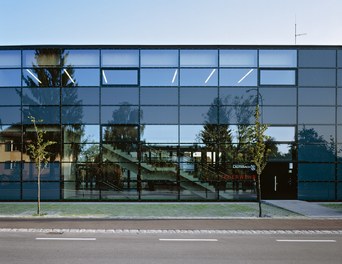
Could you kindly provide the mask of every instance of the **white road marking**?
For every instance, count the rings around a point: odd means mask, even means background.
[[[167,241],[182,242],[216,242],[219,240],[217,239],[159,239],[159,241]]]
[[[301,242],[306,243],[304,242],[311,243],[334,243],[337,241],[335,240],[275,240],[278,242]]]
[[[48,240],[63,241],[94,241],[97,239],[95,238],[36,238],[36,240]]]

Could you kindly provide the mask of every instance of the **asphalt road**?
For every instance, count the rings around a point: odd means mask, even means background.
[[[117,263],[124,264],[128,263],[153,264],[183,263],[210,264],[221,263],[258,263],[262,264],[273,263],[294,263],[298,264],[305,263],[341,263],[342,255],[342,237],[338,235],[216,235],[162,234],[84,234],[69,233],[59,234],[29,233],[14,232],[6,233],[2,232],[0,236],[0,264],[24,263],[29,264],[53,264],[58,263],[69,264],[88,264]]]

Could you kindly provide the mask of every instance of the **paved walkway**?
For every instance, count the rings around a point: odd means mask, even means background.
[[[318,204],[313,202],[309,202],[297,200],[266,200],[265,203],[285,209],[305,216],[315,218],[342,218],[342,213],[338,211]]]

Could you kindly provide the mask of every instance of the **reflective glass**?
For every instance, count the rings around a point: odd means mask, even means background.
[[[336,67],[336,50],[318,50],[320,49],[304,50],[301,49],[297,52],[299,52],[298,58],[299,62],[299,67]]]
[[[21,112],[20,107],[0,107],[0,117],[1,123],[2,125],[9,124],[13,124],[20,123],[21,121]]]
[[[60,198],[60,183],[58,182],[42,182],[41,185],[41,200],[59,200]],[[23,200],[36,200],[37,198],[37,183],[35,182],[26,182],[22,184],[22,190]]]
[[[65,124],[80,124],[78,123],[87,124],[97,124],[99,121],[99,107],[97,106],[63,106],[62,109],[62,123]]]
[[[178,84],[178,70],[176,69],[141,69],[140,74],[140,82],[141,86],[177,86]]]
[[[337,80],[338,86],[342,87],[342,71],[340,68],[338,71],[338,79]]]
[[[74,69],[71,71],[68,69],[63,69],[62,74],[62,85],[63,87],[86,86],[99,86],[99,70],[97,69]]]
[[[83,50],[79,49],[81,50],[67,50],[66,49],[64,58],[63,65],[67,66],[78,67],[83,67],[81,66],[88,67],[94,67],[99,66],[99,50]]]
[[[218,51],[216,50],[180,50],[180,66],[183,67],[217,67],[218,63]]]
[[[122,105],[114,107],[102,107],[101,110],[101,123],[103,124],[107,123],[114,124],[137,124],[139,120],[139,111],[138,107],[133,106],[129,104],[122,104]],[[145,114],[142,111],[141,115]]]
[[[159,179],[155,180],[143,181],[141,184],[141,199],[144,200],[174,200],[178,199],[178,185],[176,181],[176,175],[174,174],[172,179],[165,180],[161,180]]]
[[[300,144],[298,147],[298,161],[313,162],[334,162],[335,160],[335,152],[331,149],[329,144],[315,144],[307,145],[309,144],[304,145]]]
[[[213,103],[216,98],[217,100],[218,92],[216,88],[181,88],[180,91],[180,104],[183,105],[209,105]]]
[[[178,141],[178,126],[176,125],[145,125],[143,130],[141,132],[141,140],[142,142],[147,144],[152,143],[177,143]]]
[[[183,143],[200,143],[201,141],[201,132],[203,131],[204,127],[203,125],[181,125],[180,128],[180,142]]]
[[[218,77],[217,70],[215,69],[181,69],[180,76],[181,77],[180,81],[180,85],[183,86],[217,86],[218,82]]]
[[[294,88],[279,88],[281,87],[275,88],[270,88],[259,88],[261,104],[266,105],[275,105],[273,106],[282,105],[296,105],[297,101],[297,90]]]
[[[107,67],[139,67],[139,51],[137,50],[102,50],[101,53],[101,58],[102,66]]]
[[[298,164],[298,180],[301,181],[320,181],[318,180],[330,181],[335,179],[335,165],[333,164]]]
[[[0,87],[13,86],[21,86],[21,70],[17,69],[0,69]]]
[[[32,69],[23,69],[23,86],[34,87],[59,87],[60,85],[60,70],[56,68],[36,68]]]
[[[178,50],[141,50],[141,67],[178,67]]]
[[[220,50],[220,67],[253,67],[257,66],[257,51],[255,50]]]
[[[18,89],[12,88],[1,88],[0,91],[0,105],[4,106],[7,105],[20,105],[21,103],[21,90],[19,87]]]
[[[21,183],[11,182],[1,182],[0,187],[0,199],[3,200],[20,200],[21,190]]]
[[[297,67],[297,52],[294,50],[260,50],[259,53],[259,67]]]
[[[59,180],[59,173],[60,163],[48,163],[41,172],[41,180],[44,181],[48,181]],[[24,162],[23,165],[22,177],[23,181],[36,181],[37,179],[37,169],[34,163],[28,162]]]
[[[223,105],[252,105],[256,104],[257,100],[257,89],[253,88],[221,88],[219,89],[220,97],[220,104]]]
[[[104,105],[120,105],[125,104],[138,105],[139,101],[139,90],[138,88],[128,87],[124,88],[103,88],[101,92],[101,104]]]
[[[296,107],[268,107],[266,106],[261,108],[261,118],[265,124],[296,124]]]
[[[296,72],[293,70],[260,70],[260,85],[295,85],[296,83]]]
[[[107,125],[102,127],[102,141],[105,142],[133,142],[135,145],[138,140],[138,126],[136,125]],[[142,134],[144,130],[145,132],[145,127],[141,127],[141,132]]]
[[[251,106],[247,105],[236,105],[231,107],[225,106],[221,106],[219,109],[219,119],[221,124],[250,124],[254,122],[254,116],[255,106]]]
[[[20,67],[21,65],[21,54],[19,50],[0,50],[0,68],[5,68]]]
[[[141,107],[141,123],[148,124],[177,124],[178,122],[178,108],[176,107],[166,107],[168,106],[155,107],[143,106],[145,107]]]
[[[342,50],[340,50],[342,49],[338,50],[337,55],[338,53],[338,67],[341,68],[342,68]]]
[[[64,144],[63,147],[63,161],[66,162],[75,162],[92,163],[100,160],[100,149],[99,144],[83,144],[73,143],[71,144]],[[99,166],[99,164],[94,164],[94,166]]]
[[[301,86],[312,86],[316,87],[327,86],[335,86],[336,84],[336,70],[334,69],[299,69],[298,74],[298,85]]]
[[[103,69],[102,72],[102,84],[105,85],[138,85],[138,70],[136,69],[131,69],[127,70],[123,69]]]
[[[59,105],[60,101],[60,89],[58,88],[23,88],[22,91],[22,101],[23,105]]]
[[[43,67],[60,66],[60,64],[61,50],[57,48],[41,48],[43,49],[29,50],[23,50],[23,66],[26,67],[33,67],[31,66]]]
[[[3,151],[6,152],[17,151],[21,151],[21,142],[22,132],[21,125],[10,125],[12,126],[1,125],[0,128],[0,143],[6,144],[1,146],[4,147]],[[2,155],[0,158],[3,162],[4,157]]]
[[[333,107],[299,107],[298,114],[298,123],[303,124],[334,124],[335,122],[335,108]]]
[[[20,170],[20,163],[17,163],[24,159],[22,159],[22,151],[21,138],[2,138],[0,135],[0,152],[1,150],[0,162],[5,162],[8,164],[5,164],[5,168],[15,170],[13,169],[21,171]],[[5,136],[7,134],[3,133],[4,137]]]
[[[257,86],[257,73],[256,69],[220,69],[220,86]]]
[[[23,107],[23,123],[27,124],[31,124],[31,120],[27,117],[29,116],[33,116],[38,120],[42,120],[43,122],[41,123],[46,124],[56,124],[60,123],[60,114],[59,107],[55,106],[29,106],[27,107]]]
[[[299,182],[298,185],[298,199],[301,200],[335,200],[335,187],[334,183],[324,182]]]
[[[337,141],[338,143],[342,143],[342,126],[340,125],[338,125],[337,128]]]
[[[299,125],[298,128],[298,139],[299,143],[310,143],[308,144],[316,143],[320,144],[331,143],[331,140],[335,140],[335,126],[321,125]]]
[[[67,125],[68,126],[63,126],[64,142],[65,143],[99,143],[100,141],[100,130],[98,125],[83,125],[79,126]]]
[[[277,161],[282,160],[292,161],[294,158],[295,146],[294,148],[293,144],[277,144],[274,142],[270,143],[271,144],[272,144],[271,150],[269,158],[271,160]]]
[[[299,88],[298,93],[298,104],[301,105],[335,105],[335,95],[336,91],[335,88]]]
[[[218,107],[216,106],[192,106],[194,107],[188,106],[182,106],[184,107],[180,107],[180,123],[183,124],[205,124],[203,123],[217,124],[218,122]]]
[[[99,103],[99,88],[87,88],[75,87],[72,87],[68,88],[63,88],[62,91],[62,104],[65,105],[98,105]]]
[[[342,124],[342,107],[337,107],[337,122],[338,124]]]
[[[140,92],[140,103],[143,105],[177,105],[178,103],[178,89],[176,88],[166,88],[162,87],[164,88],[142,88]]]
[[[338,88],[337,91],[337,103],[338,105],[342,105],[342,88]]]
[[[283,141],[292,141],[292,143],[295,139],[295,128],[294,126],[290,127],[283,126],[281,127],[269,126],[265,132],[265,135],[270,136],[272,139],[272,141],[278,141],[276,142]]]

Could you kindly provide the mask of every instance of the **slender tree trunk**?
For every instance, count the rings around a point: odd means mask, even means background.
[[[257,176],[257,197],[259,209],[259,217],[262,217],[262,213],[261,200],[261,182],[260,184],[261,178],[259,173]]]
[[[39,216],[41,211],[40,208],[40,195],[41,197],[40,190],[41,192],[40,183],[41,169],[41,165],[39,161],[38,167],[37,188],[38,188],[37,193],[37,213]]]

